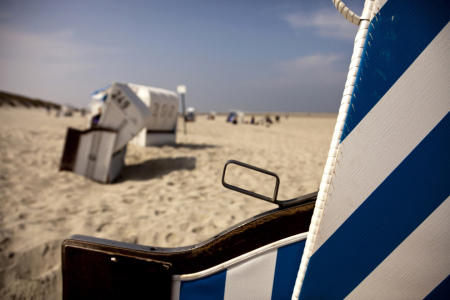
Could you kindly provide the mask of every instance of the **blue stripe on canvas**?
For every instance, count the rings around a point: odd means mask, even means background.
[[[445,26],[450,21],[450,0],[400,0],[398,1],[388,1],[381,9],[377,18],[373,18],[368,32],[360,65],[343,133],[341,137],[341,142],[346,138],[365,116],[378,102]]]
[[[223,300],[224,298],[226,277],[226,270],[217,273],[197,280],[191,281],[182,281],[180,288],[180,295],[179,300]]]
[[[450,158],[449,154],[450,144],[450,112],[439,123],[405,159],[355,211],[311,257],[299,299],[343,299],[357,286],[399,245],[450,195]]]
[[[95,96],[94,95],[104,91],[108,89],[111,85],[112,84],[108,84],[108,85],[97,90],[91,93],[91,96]]]
[[[441,282],[431,293],[424,298],[424,300],[440,300],[438,299],[446,300],[450,298],[450,276],[449,276]]]
[[[295,285],[295,282],[301,259],[306,240],[304,240],[279,248],[277,254],[276,265],[271,300],[279,300],[290,299]]]

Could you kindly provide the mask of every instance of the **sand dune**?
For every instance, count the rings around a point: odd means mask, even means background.
[[[235,125],[225,123],[225,116],[211,122],[200,116],[196,122],[187,124],[188,134],[183,134],[183,125],[179,123],[176,146],[142,148],[133,144],[128,147],[126,166],[115,184],[101,184],[72,173],[58,171],[67,127],[84,128],[85,120],[77,114],[71,118],[56,118],[53,113],[49,116],[44,109],[0,108],[0,208],[0,298],[60,299],[61,295],[60,246],[62,240],[74,234],[79,234],[160,247],[169,247],[193,244],[209,238],[230,226],[259,213],[277,207],[271,204],[222,188],[221,181],[223,166],[228,159],[236,159],[277,173],[282,180],[278,199],[288,199],[317,190],[327,155],[336,116],[293,116],[269,127],[243,124]],[[264,190],[261,183],[241,170],[237,174],[241,186],[258,192],[271,193],[270,189]]]

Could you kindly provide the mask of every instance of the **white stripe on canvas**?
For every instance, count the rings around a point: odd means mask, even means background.
[[[442,119],[449,112],[450,78],[443,76],[450,68],[450,26],[448,23],[444,28],[405,72],[377,104],[355,128],[352,132],[340,145],[335,171],[326,202],[326,206],[320,225],[320,229],[314,245],[314,253],[366,199]],[[352,184],[352,178],[357,178],[356,182],[365,184]],[[345,200],[345,205],[341,202],[336,202],[332,199]],[[345,159],[351,156],[351,162]],[[340,164],[340,159],[346,162]]]
[[[313,214],[309,228],[309,231],[296,280],[292,296],[293,300],[298,299],[303,281],[305,277],[307,267],[312,253],[314,242],[317,236],[318,226],[322,217],[323,209],[326,198],[329,188],[329,183],[326,183],[328,176],[332,174],[335,166],[339,143],[344,128],[345,120],[350,104],[353,87],[349,82],[354,82],[353,77],[356,81],[356,76],[358,71],[369,26],[371,20],[361,20],[358,32],[355,38],[353,52],[343,96],[341,100],[341,104],[330,147],[326,164],[322,178]],[[372,10],[373,5],[369,4],[370,0],[366,0],[364,6],[363,14],[365,14],[365,10]]]
[[[171,300],[179,300],[180,296],[181,282],[180,280],[172,280],[171,289]]]
[[[277,250],[275,249],[256,257],[251,260],[243,262],[227,270],[224,300],[249,299],[270,300],[271,298],[277,255]]]
[[[345,298],[348,299],[423,299],[450,274],[450,261],[449,257],[450,249],[450,236],[447,229],[450,228],[450,196],[404,241],[360,284]]]

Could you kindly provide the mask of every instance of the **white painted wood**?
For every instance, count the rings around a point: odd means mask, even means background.
[[[118,174],[123,166],[123,154],[112,161],[112,156],[117,133],[111,131],[97,130],[92,130],[81,135],[76,155],[75,165],[73,172],[91,179],[102,182],[111,182]]]
[[[145,145],[148,146],[158,146],[174,144],[176,143],[176,134],[174,133],[147,133],[146,136],[146,141]]]
[[[98,123],[99,127],[111,129],[117,131],[117,137],[113,152],[116,151],[124,147],[128,142],[133,137],[145,126],[145,121],[150,117],[150,110],[130,88],[127,84],[117,83],[113,83],[100,119]],[[121,101],[114,101],[111,95],[120,92]],[[125,106],[123,103],[129,103]]]
[[[176,144],[176,132],[170,133],[157,133],[147,132],[147,128],[143,128],[130,142],[137,145],[145,147],[146,146],[160,146],[165,145]]]
[[[80,175],[86,176],[86,172],[88,165],[89,160],[88,159],[92,143],[93,138],[92,134],[85,134],[80,136],[79,144],[77,150],[76,158],[74,166],[73,172]]]
[[[112,182],[119,176],[122,169],[123,169],[125,156],[126,152],[125,147],[118,152],[119,153],[114,153],[111,159],[108,174],[108,182]]]
[[[90,160],[90,164],[92,164],[93,168],[87,170],[86,176],[97,181],[104,182],[108,182],[108,178],[110,167],[111,160],[116,139],[116,133],[112,132],[104,131],[96,131],[92,132],[92,136],[93,134],[92,146],[89,157],[95,157],[95,160]],[[91,171],[91,173],[87,172]]]
[[[179,102],[177,94],[175,92],[163,89],[133,84],[129,83],[128,86],[133,90],[146,106],[150,107],[151,117],[145,120],[144,127],[149,130],[168,131],[173,129],[176,124],[178,116]]]
[[[345,298],[348,299],[423,299],[441,282],[450,275],[450,236],[447,231],[450,227],[450,196],[406,239],[357,287]]]
[[[130,88],[141,100],[148,108],[150,112],[149,117],[144,122],[144,127],[131,141],[131,143],[143,146],[163,145],[169,143],[175,143],[176,127],[178,118],[179,102],[177,94],[171,91],[162,89],[138,85],[129,83],[128,85]],[[158,136],[153,137],[147,130],[152,131],[173,131],[173,136],[159,135],[161,133],[154,133]]]
[[[330,186],[329,193],[320,225],[320,231],[314,244],[315,252],[333,233],[340,226],[423,139],[439,122],[449,111],[450,107],[449,103],[450,87],[448,77],[443,76],[450,68],[450,25],[447,25],[377,104],[341,144],[334,176]],[[346,157],[352,157],[351,161],[339,163],[340,159]]]
[[[130,143],[140,146],[145,146],[146,144],[146,135],[147,129],[145,128],[143,128],[135,137],[130,140]]]

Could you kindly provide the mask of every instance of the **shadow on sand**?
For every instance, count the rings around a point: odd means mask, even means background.
[[[196,163],[196,157],[180,157],[178,158],[171,158],[151,159],[144,162],[138,164],[130,165],[124,167],[120,176],[116,181],[118,183],[130,180],[137,181],[143,181],[163,176],[177,170],[191,170],[195,169]]]
[[[196,144],[184,143],[180,143],[172,146],[170,147],[177,148],[185,148],[195,150],[199,150],[211,148],[218,148],[222,146],[207,144]]]

